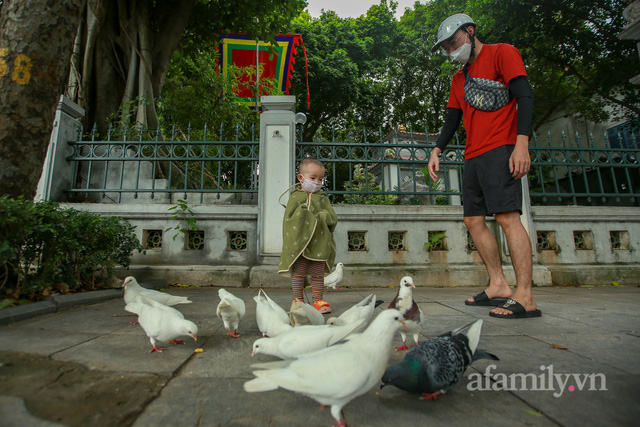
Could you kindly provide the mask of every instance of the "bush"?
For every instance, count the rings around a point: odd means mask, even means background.
[[[372,192],[378,192],[383,193],[381,186],[376,183],[374,174],[369,172],[360,164],[355,164],[353,175],[351,181],[344,182],[344,186],[345,190],[350,192],[350,194],[344,194],[342,203],[360,204],[381,205],[394,205],[398,203],[398,197],[393,195],[383,194],[370,194],[362,193],[367,191]]]
[[[54,284],[63,283],[73,290],[80,291],[95,288],[96,282],[109,280],[113,275],[116,265],[128,266],[133,250],[142,251],[142,247],[134,233],[134,227],[119,217],[103,217],[83,211],[61,207],[56,202],[43,202],[35,203],[20,198],[16,200],[3,196],[0,200],[0,286],[10,298],[41,299]]]

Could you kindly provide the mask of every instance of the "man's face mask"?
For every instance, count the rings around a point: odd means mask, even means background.
[[[471,53],[471,43],[464,43],[464,44],[449,54],[452,59],[464,64],[468,61]]]

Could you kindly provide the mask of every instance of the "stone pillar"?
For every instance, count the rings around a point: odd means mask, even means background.
[[[279,257],[282,247],[282,221],[285,209],[278,202],[278,198],[291,185],[295,183],[295,96],[262,96],[261,101],[263,112],[260,119],[259,175],[259,190],[258,197],[259,209],[258,228],[257,226],[259,255],[266,256]],[[282,197],[281,202],[286,205],[288,198],[288,193]]]
[[[43,167],[42,173],[34,200],[39,201],[45,200],[66,201],[64,190],[73,187],[73,175],[72,164],[65,159],[74,151],[66,142],[77,140],[82,136],[82,121],[86,111],[62,94],[57,108],[49,146]]]
[[[640,55],[640,0],[627,0],[630,4],[624,9],[623,14],[628,23],[618,37],[624,40],[636,40],[638,51]],[[640,74],[639,74],[629,80],[634,84],[640,84]]]

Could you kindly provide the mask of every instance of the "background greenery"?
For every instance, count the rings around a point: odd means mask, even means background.
[[[381,127],[384,132],[400,124],[419,132],[437,132],[443,124],[451,77],[460,67],[439,52],[431,53],[440,21],[456,12],[466,12],[477,22],[479,37],[484,43],[511,43],[519,49],[525,62],[535,96],[534,131],[559,113],[576,114],[597,122],[612,120],[637,120],[639,111],[639,90],[628,80],[637,74],[640,63],[634,41],[617,38],[626,23],[621,13],[628,4],[622,0],[560,0],[549,2],[526,0],[435,0],[427,3],[417,2],[399,20],[394,17],[396,2],[383,0],[358,18],[343,18],[328,10],[317,19],[302,11],[282,32],[302,34],[308,57],[311,108],[307,110],[305,69],[302,52],[297,55],[290,93],[298,96],[297,111],[304,111],[308,118],[302,140],[341,138],[363,139],[365,133],[375,141]],[[216,77],[215,58],[211,49],[198,49],[198,40],[184,39],[174,57],[161,100],[161,118],[171,121],[213,122],[232,119],[245,123],[256,118],[223,95],[225,84]],[[181,114],[170,113],[168,105],[180,110]],[[184,96],[185,92],[193,92],[194,96]]]

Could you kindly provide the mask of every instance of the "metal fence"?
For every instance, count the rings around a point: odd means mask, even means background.
[[[602,205],[639,206],[640,188],[640,165],[639,161],[640,149],[635,140],[628,143],[626,148],[612,148],[606,134],[603,147],[597,147],[592,136],[582,140],[579,134],[575,134],[574,147],[570,147],[565,134],[561,133],[561,143],[556,145],[549,134],[545,141],[534,134],[530,148],[532,166],[529,176],[529,186],[532,205]]]
[[[314,157],[324,163],[327,173],[325,187],[336,203],[362,204],[460,204],[462,167],[464,162],[464,146],[457,144],[447,146],[441,168],[440,179],[434,182],[428,177],[427,164],[434,144],[429,142],[429,134],[396,129],[384,135],[380,129],[370,142],[371,136],[364,130],[359,142],[350,138],[347,142],[298,142],[296,155],[298,162],[306,157]]]
[[[161,140],[161,133],[159,129],[152,133],[143,128],[127,129],[119,133],[110,128],[106,140],[99,140],[95,127],[89,140],[69,141],[74,153],[66,159],[74,163],[73,182],[77,184],[67,192],[86,198],[97,196],[103,199],[108,197],[118,203],[122,202],[123,195],[131,194],[135,200],[141,194],[149,194],[151,199],[164,197],[170,199],[173,193],[187,199],[190,194],[198,198],[202,204],[208,194],[219,200],[224,193],[236,195],[244,194],[257,203],[257,167],[259,155],[259,142],[256,138],[256,130],[254,126],[245,131],[238,126],[226,130],[222,125],[218,130],[217,139],[210,140],[207,126],[201,131],[193,134],[189,128],[186,134],[182,134],[173,127],[168,140]]]
[[[171,198],[172,194],[204,203],[214,202],[224,196],[245,197],[245,203],[257,203],[259,145],[254,127],[244,130],[239,127],[225,128],[221,126],[212,140],[206,127],[196,135],[189,131],[178,141],[175,128],[166,140],[162,140],[160,130],[150,133],[144,129],[125,130],[116,137],[116,132],[111,129],[105,139],[100,141],[94,129],[90,139],[68,142],[74,153],[66,159],[74,163],[74,187],[67,190],[71,195],[99,200],[107,198],[119,203],[147,194],[151,198]],[[440,179],[434,182],[428,176],[426,166],[437,135],[402,129],[395,129],[385,134],[380,130],[374,133],[363,130],[357,137],[333,138],[329,141],[297,142],[296,160],[310,156],[324,162],[327,172],[325,189],[336,203],[361,204],[390,204],[461,205],[461,187],[464,164],[464,146],[457,140],[446,148],[441,161]],[[604,146],[596,148],[593,138],[582,140],[576,135],[571,147],[563,133],[559,142],[534,136],[530,148],[532,167],[528,177],[532,205],[605,205],[638,206],[640,198],[640,169],[638,144],[628,144],[628,148],[611,148],[606,137]]]
[[[375,141],[368,141],[365,131],[358,141],[350,138],[345,142],[328,141],[298,142],[297,161],[310,156],[323,162],[327,170],[326,188],[337,203],[400,204],[461,204],[461,187],[464,164],[464,145],[460,144],[456,136],[455,143],[447,146],[441,158],[439,180],[435,182],[428,177],[426,168],[431,151],[435,146],[435,134],[400,131],[396,129],[384,135],[380,131]],[[636,143],[628,144],[628,148],[611,148],[605,135],[603,147],[596,147],[592,135],[582,141],[576,133],[574,144],[578,147],[568,147],[566,134],[562,133],[560,143],[556,145],[549,134],[545,141],[534,134],[529,148],[532,164],[528,179],[532,205],[599,205],[640,206],[640,165],[638,159],[640,149]]]

